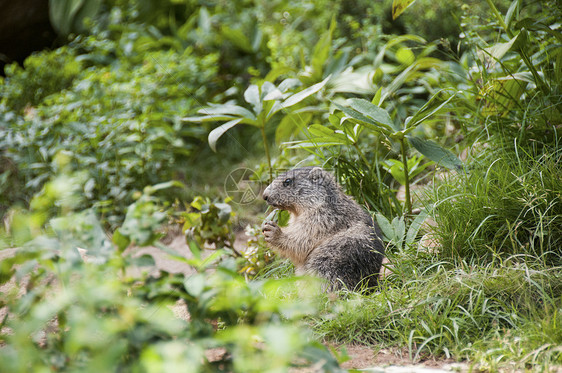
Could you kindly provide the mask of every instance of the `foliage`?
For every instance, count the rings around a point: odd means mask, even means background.
[[[182,213],[181,218],[185,220],[182,230],[201,247],[210,247],[217,249],[229,248],[237,256],[241,255],[233,248],[234,240],[234,236],[231,219],[234,215],[231,206],[227,203],[213,203],[207,198],[197,197],[189,204],[194,211]]]
[[[527,254],[539,257],[546,263],[553,265],[560,265],[560,246],[562,242],[562,188],[561,152],[559,148],[538,158],[514,148],[493,152],[486,157],[474,160],[474,167],[469,174],[451,175],[434,190],[435,209],[437,220],[437,233],[442,246],[441,252],[444,257],[488,263],[498,256],[502,257],[520,254]]]
[[[144,52],[140,60],[132,51],[130,56],[118,54],[120,58],[107,65],[85,70],[75,77],[75,68],[96,57],[99,50],[76,57],[71,52],[63,57],[60,50],[52,53],[63,61],[70,61],[64,67],[70,69],[65,74],[74,76],[72,89],[62,90],[42,100],[33,99],[29,104],[35,104],[24,117],[11,111],[29,102],[21,99],[13,104],[8,93],[5,102],[13,107],[4,107],[0,129],[0,142],[4,157],[18,165],[18,169],[6,178],[1,186],[3,190],[16,182],[20,189],[3,199],[2,204],[7,206],[16,201],[25,200],[34,192],[56,171],[52,165],[53,156],[62,150],[69,154],[73,168],[87,170],[90,176],[84,190],[86,197],[85,206],[95,206],[112,225],[118,222],[125,206],[132,201],[132,195],[146,186],[178,177],[178,166],[185,163],[205,132],[204,128],[183,128],[179,119],[181,113],[189,110],[207,93],[203,83],[214,76],[212,65],[216,58],[211,55],[201,59],[195,56],[190,48],[181,53],[170,51]],[[12,87],[12,81],[19,82],[30,72],[26,70],[7,78],[8,87]],[[78,45],[84,49],[95,48],[98,41],[94,38],[88,38]],[[117,44],[108,43],[105,48],[117,50]],[[49,78],[53,85],[59,79],[56,75]],[[56,89],[62,89],[58,81]]]
[[[314,329],[323,337],[341,343],[367,343],[388,348],[395,346],[406,347],[410,358],[415,362],[437,356],[451,357],[465,361],[475,369],[496,369],[502,366],[537,368],[560,364],[561,357],[557,347],[562,341],[554,326],[559,320],[557,305],[561,296],[562,285],[558,267],[544,267],[539,261],[522,264],[514,257],[500,263],[492,263],[486,266],[472,265],[465,262],[459,267],[422,252],[409,254],[390,255],[390,260],[394,264],[393,273],[384,283],[379,292],[367,297],[356,294],[348,294],[338,299],[325,302],[321,317],[313,317]],[[425,264],[424,271],[419,271],[421,262]],[[544,326],[543,333],[537,330]]]
[[[0,78],[0,104],[16,114],[21,115],[26,107],[33,108],[50,95],[69,88],[83,67],[82,63],[76,59],[76,51],[66,46],[51,52],[44,51],[29,57],[25,60],[23,68],[15,64],[5,66],[5,78]]]
[[[15,372],[41,369],[47,364],[56,370],[110,369],[160,371],[180,366],[195,372],[232,371],[237,372],[260,371],[279,371],[295,364],[318,364],[326,371],[339,372],[338,363],[325,348],[313,340],[295,324],[301,317],[315,312],[312,303],[302,301],[305,293],[301,290],[299,301],[295,299],[297,281],[291,280],[264,280],[248,283],[235,270],[228,259],[215,266],[213,258],[202,258],[196,244],[192,244],[194,257],[187,261],[200,272],[190,276],[161,274],[155,277],[143,272],[135,276],[123,271],[134,266],[154,265],[151,258],[136,258],[131,253],[123,254],[107,239],[94,213],[73,212],[80,202],[79,186],[62,182],[73,176],[65,172],[44,186],[45,192],[36,197],[33,210],[16,212],[10,234],[28,228],[28,222],[40,220],[36,230],[28,237],[27,244],[1,263],[0,274],[3,283],[16,275],[0,299],[0,307],[9,313],[0,324],[0,340],[6,344],[0,350],[3,368]],[[156,199],[144,193],[138,201],[131,205],[118,237],[113,239],[120,248],[123,237],[142,245],[155,244],[156,233],[163,219]],[[176,317],[172,311],[188,311],[189,320]],[[49,221],[53,207],[58,207],[60,216]],[[218,358],[210,358],[207,353],[211,350],[223,352]],[[168,184],[147,189],[148,193],[172,185]],[[86,255],[79,255],[77,248],[84,251]],[[301,363],[295,360],[296,355],[302,357]],[[21,295],[20,286],[26,289]],[[205,272],[212,265],[213,271]]]
[[[409,134],[427,119],[440,111],[454,96],[450,97],[441,103],[437,93],[411,117],[407,118],[404,125],[397,125],[390,117],[388,113],[376,105],[363,99],[348,99],[350,107],[334,104],[341,114],[334,113],[330,117],[330,122],[335,129],[330,129],[318,124],[311,125],[308,129],[311,141],[300,141],[295,143],[295,147],[317,147],[337,145],[354,146],[360,155],[365,167],[370,168],[370,162],[364,155],[357,144],[363,130],[368,129],[382,134],[390,140],[400,143],[400,151],[402,156],[403,178],[406,189],[406,199],[404,208],[405,212],[411,215],[410,183],[406,147],[406,139],[421,153],[436,163],[449,168],[461,168],[461,163],[455,155],[434,142]],[[381,97],[379,92],[373,101],[379,101]]]
[[[22,68],[9,65],[0,90],[0,209],[7,231],[0,234],[1,247],[14,247],[15,256],[0,261],[0,282],[12,282],[0,299],[0,309],[10,316],[0,321],[0,359],[11,372],[48,368],[59,370],[105,370],[284,371],[301,363],[326,371],[339,371],[336,359],[314,339],[322,338],[331,343],[354,342],[406,350],[413,361],[443,356],[466,361],[476,370],[547,369],[560,362],[561,236],[561,62],[560,5],[555,1],[394,1],[412,6],[390,23],[390,1],[294,0],[227,2],[106,0],[92,20],[84,23],[85,1],[59,1],[57,27],[75,31],[84,24],[83,35],[71,35],[67,46],[30,56]],[[275,167],[289,167],[306,162],[330,167],[348,193],[372,212],[386,241],[390,272],[371,296],[344,292],[318,299],[315,285],[292,277],[292,264],[276,259],[266,247],[258,225],[248,225],[249,242],[244,253],[233,249],[235,224],[232,206],[215,192],[223,181],[221,167],[233,161],[257,168],[260,180]],[[154,264],[152,257],[133,257],[130,245],[153,245],[193,270],[193,275],[147,274]],[[186,226],[190,260],[158,241],[164,225],[179,217]],[[415,182],[426,190],[420,215],[406,216],[412,204],[399,202],[395,188]],[[257,223],[259,207],[241,207],[240,224]],[[169,212],[179,195],[197,196],[184,212]],[[263,147],[267,159],[247,157]],[[451,170],[434,169],[431,164],[445,161]],[[174,316],[169,308],[189,315],[189,321]],[[237,141],[218,142],[225,133]],[[207,122],[221,122],[214,130]],[[208,143],[221,154],[210,153]]]
[[[218,139],[228,130],[240,123],[254,126],[260,129],[262,136],[265,153],[268,162],[270,179],[272,181],[273,170],[270,157],[268,142],[266,136],[266,126],[275,114],[282,110],[297,104],[320,90],[326,84],[327,79],[303,90],[297,93],[292,93],[288,91],[299,83],[293,79],[289,79],[282,82],[278,87],[271,83],[266,81],[259,87],[256,85],[250,85],[244,93],[244,98],[247,103],[252,105],[252,111],[240,106],[233,104],[221,104],[212,105],[201,109],[197,112],[204,115],[200,117],[189,117],[183,118],[183,121],[190,122],[199,122],[228,120],[228,121],[210,132],[208,139],[210,147],[215,150]]]
[[[84,24],[85,19],[91,19],[97,15],[102,4],[102,0],[49,0],[49,14],[51,23],[59,34],[65,36],[69,35],[72,32],[82,32],[86,31]]]

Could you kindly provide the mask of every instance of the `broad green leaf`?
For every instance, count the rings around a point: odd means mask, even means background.
[[[237,105],[229,104],[222,105],[212,105],[208,107],[199,110],[198,112],[202,114],[211,115],[225,115],[240,116],[255,121],[256,119],[255,115],[252,112],[245,108]]]
[[[283,95],[282,91],[276,88],[268,92],[263,97],[263,101],[279,100],[283,99]]]
[[[456,95],[456,93],[449,97],[448,99],[441,103],[438,102],[439,95],[444,91],[440,90],[433,95],[414,115],[407,124],[407,128],[414,127],[428,119],[432,116],[440,112]]]
[[[281,76],[294,72],[295,72],[295,69],[287,66],[281,66],[273,69],[269,71],[265,78],[266,81],[274,81]]]
[[[382,232],[384,240],[388,242],[389,240],[390,242],[395,235],[395,231],[394,228],[390,222],[386,217],[379,213],[376,213],[375,218],[377,223],[379,227]]]
[[[354,99],[349,100],[351,107],[369,118],[391,130],[393,129],[397,131],[402,129],[394,123],[387,112],[379,107],[366,100],[362,99]]]
[[[359,112],[355,110],[348,107],[343,106],[334,102],[333,101],[334,106],[339,110],[349,117],[357,120],[361,122],[373,125],[377,124],[371,119]]]
[[[284,80],[279,84],[278,89],[282,92],[284,93],[291,89],[293,89],[301,85],[302,83],[297,79],[293,78],[289,78]]]
[[[203,5],[200,9],[198,20],[198,26],[201,30],[203,34],[210,34],[211,32],[211,18],[208,9],[204,6]]]
[[[506,43],[498,43],[490,47],[484,49],[478,52],[477,54],[480,60],[488,66],[491,67],[495,65],[512,47],[518,38],[521,33],[520,33],[514,37]]]
[[[291,136],[299,132],[304,130],[311,120],[313,115],[312,113],[291,113],[283,117],[276,129],[275,138],[276,143],[279,144],[284,140],[291,138]]]
[[[405,181],[404,168],[403,162],[400,161],[395,159],[389,159],[385,161],[384,162],[382,166],[382,167],[393,176],[393,178],[397,181],[402,185],[405,185]]]
[[[270,93],[273,96],[278,94],[279,90],[272,82],[266,81],[262,83],[260,91],[261,91],[260,98],[264,102],[266,95],[267,97]]]
[[[231,115],[203,115],[205,116],[191,117],[185,117],[181,118],[182,121],[187,122],[201,123],[206,122],[216,121],[220,121],[236,119],[236,117]]]
[[[290,149],[307,149],[314,148],[314,149],[323,147],[334,146],[338,146],[342,145],[341,142],[314,142],[303,140],[305,141],[298,141],[286,142],[282,144],[285,148]]]
[[[129,237],[122,234],[121,233],[119,229],[116,229],[112,237],[112,241],[117,245],[118,249],[119,252],[123,252],[129,245],[131,241],[130,241]]]
[[[426,210],[422,210],[411,223],[407,233],[406,236],[406,240],[405,242],[408,247],[412,246],[415,240],[416,236],[417,236],[422,225],[425,221],[429,215],[429,214]]]
[[[102,0],[49,0],[49,17],[52,25],[59,35],[66,36],[72,32],[83,32],[85,29],[83,22],[86,18],[92,18],[97,14],[102,4]]]
[[[224,25],[221,28],[221,33],[224,38],[228,40],[237,47],[242,50],[249,53],[253,53],[254,52],[252,44],[249,39],[242,31],[238,29],[234,29]]]
[[[374,105],[379,106],[380,104],[382,91],[382,87],[377,90],[377,91],[371,102]]]
[[[387,87],[383,92],[381,99],[381,103],[385,101],[387,97],[395,93],[404,83],[409,81],[416,77],[417,71],[441,66],[443,62],[438,59],[429,57],[425,57],[417,60],[416,62],[409,66],[394,79]]]
[[[415,56],[411,49],[406,47],[402,47],[395,54],[397,61],[404,65],[409,65],[415,62]]]
[[[248,87],[244,93],[244,97],[246,101],[247,102],[251,104],[254,108],[254,111],[256,115],[260,114],[262,110],[262,103],[260,97],[260,91],[258,86],[253,84]]]
[[[209,147],[210,146],[212,150],[216,152],[216,144],[219,138],[228,130],[236,125],[241,122],[242,118],[238,118],[225,123],[211,131],[208,136]]]
[[[520,29],[524,28],[530,31],[543,31],[549,33],[557,39],[559,43],[562,43],[562,32],[559,32],[560,28],[553,29],[544,23],[536,19],[532,18],[526,18],[517,22],[515,26],[516,29]]]
[[[374,131],[380,132],[388,136],[394,133],[394,130],[386,126],[379,123],[357,111],[351,108],[343,106],[333,102],[334,106],[345,114],[349,118],[344,118],[344,119],[353,121]]]
[[[463,165],[461,161],[450,151],[442,147],[438,144],[432,141],[409,135],[406,137],[414,147],[417,150],[422,154],[431,160],[444,167],[451,169],[460,169]]]
[[[279,209],[275,209],[264,219],[267,221],[272,221],[277,223],[280,227],[287,226],[288,222],[290,218],[290,214],[288,211]]]
[[[314,124],[308,127],[309,133],[313,136],[313,140],[317,140],[321,142],[339,142],[343,145],[347,145],[351,142],[349,138],[343,133],[335,131],[329,128],[319,124]]]
[[[146,194],[151,194],[155,192],[173,187],[183,188],[187,187],[184,184],[177,180],[171,180],[169,181],[145,187],[146,188],[142,191]]]
[[[138,267],[140,267],[155,266],[155,262],[154,257],[148,254],[145,254],[139,257],[133,257],[129,259],[128,265],[132,265]]]
[[[332,36],[335,29],[336,25],[335,19],[332,19],[329,29],[322,35],[317,43],[314,48],[311,61],[312,68],[314,76],[321,79],[322,75],[323,67],[330,54],[332,43]]]
[[[282,104],[282,108],[287,108],[296,104],[300,102],[306,98],[319,91],[324,87],[330,78],[328,77],[322,81],[291,96],[285,100]]]
[[[393,20],[394,20],[408,8],[415,0],[394,0],[392,4],[392,16]]]
[[[404,219],[404,217],[396,217],[392,220],[392,224],[394,229],[395,235],[393,239],[393,243],[397,248],[402,249],[406,233],[406,227]]]
[[[508,114],[511,108],[515,106],[519,101],[527,86],[527,82],[522,79],[517,79],[514,73],[514,75],[509,76],[494,80],[490,80],[488,83],[487,88],[483,93],[486,103],[481,112],[484,116],[496,115],[500,115],[504,116]]]
[[[513,1],[508,10],[505,17],[505,22],[510,28],[510,25],[513,19],[513,15],[515,14],[516,9],[518,9],[520,5],[520,1]]]

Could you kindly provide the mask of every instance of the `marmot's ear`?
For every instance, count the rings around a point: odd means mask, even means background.
[[[323,176],[323,169],[319,167],[316,167],[312,168],[309,174],[309,176],[312,181],[316,181],[320,180]]]

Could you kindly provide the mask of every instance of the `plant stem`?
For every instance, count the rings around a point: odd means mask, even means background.
[[[405,183],[405,204],[404,209],[407,214],[410,215],[412,214],[412,210],[410,193],[409,176],[407,159],[406,152],[406,145],[403,137],[400,140],[402,159],[404,169]]]
[[[260,129],[261,131],[264,148],[268,164],[269,172],[269,182],[270,184],[273,180],[273,173],[270,155],[269,148],[265,131],[265,126],[261,126]]]

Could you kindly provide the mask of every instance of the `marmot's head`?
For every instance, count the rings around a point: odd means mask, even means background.
[[[307,209],[335,203],[340,192],[339,186],[331,174],[319,167],[307,167],[290,170],[280,175],[264,190],[263,195],[264,200],[270,205],[274,207],[298,214]]]

